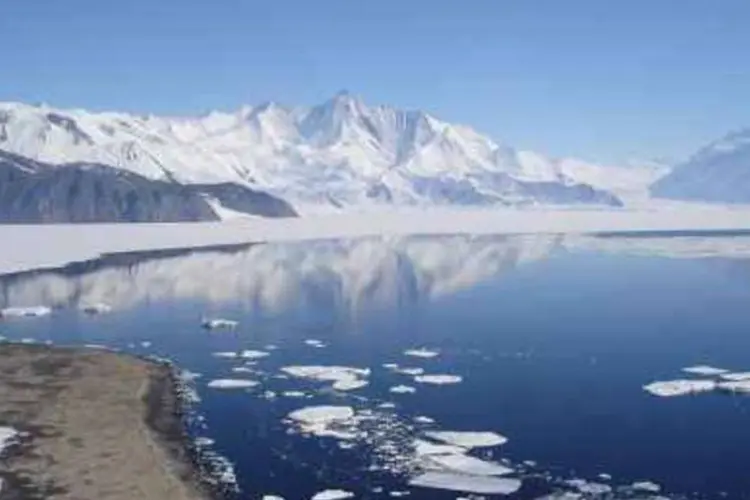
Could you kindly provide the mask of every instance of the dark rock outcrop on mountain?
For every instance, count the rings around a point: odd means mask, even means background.
[[[262,215],[268,217],[296,217],[297,213],[291,205],[285,201],[262,191],[258,191],[233,183],[221,183],[219,184],[192,184],[188,186],[191,190],[203,193],[219,201],[225,208],[244,213]]]
[[[188,186],[167,182],[150,180],[136,174],[103,165],[78,163],[55,166],[0,151],[0,223],[94,223],[117,222],[186,222],[219,220],[203,193],[232,191],[235,201],[235,210],[262,216],[291,216],[296,215],[286,203],[265,193],[261,193],[239,186],[224,186],[220,188]],[[211,194],[219,200],[223,197]]]

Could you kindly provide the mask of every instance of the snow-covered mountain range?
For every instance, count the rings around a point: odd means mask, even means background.
[[[657,197],[723,203],[750,203],[750,128],[732,133],[704,147],[683,164],[676,166],[672,172],[655,183],[650,191]]]
[[[449,124],[421,111],[405,111],[385,106],[368,106],[359,98],[343,92],[316,106],[288,108],[272,102],[231,112],[212,112],[200,117],[137,116],[124,113],[55,109],[45,105],[34,106],[17,103],[0,103],[0,149],[46,163],[91,162],[123,169],[150,179],[185,184],[232,183],[267,192],[290,202],[302,212],[337,207],[364,207],[386,204],[406,205],[567,204],[589,203],[620,206],[621,198],[647,192],[648,185],[663,172],[652,166],[607,167],[571,159],[557,159],[499,144],[465,126]]]

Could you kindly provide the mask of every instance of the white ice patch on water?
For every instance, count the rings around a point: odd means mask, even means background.
[[[670,381],[658,381],[644,386],[643,389],[656,396],[663,397],[671,397],[712,391],[717,388],[717,383],[713,380],[672,380]]]
[[[242,366],[238,367],[234,367],[230,370],[235,373],[252,373],[256,371],[252,368],[247,366]]]
[[[418,375],[414,377],[414,380],[419,383],[426,384],[439,385],[443,385],[456,384],[462,382],[462,377],[457,375],[441,374],[433,374],[431,375]]]
[[[424,469],[433,470],[447,470],[464,474],[479,476],[499,476],[512,474],[515,470],[498,463],[486,461],[460,453],[457,454],[436,454],[428,455],[422,464]]]
[[[316,366],[289,366],[281,368],[282,372],[295,377],[319,381],[333,382],[332,387],[335,390],[346,391],[358,389],[367,385],[368,382],[362,378],[369,376],[371,370],[342,366]]]
[[[44,306],[33,306],[29,307],[11,307],[3,309],[0,309],[0,318],[5,317],[36,317],[45,316],[51,314],[52,310],[51,308]]]
[[[327,347],[325,343],[319,340],[315,339],[308,339],[304,341],[306,345],[317,348],[322,348]]]
[[[649,481],[639,481],[641,482],[636,482],[631,485],[632,489],[637,491],[653,493],[658,493],[661,491],[661,487],[659,484]]]
[[[318,493],[313,496],[311,500],[341,500],[355,497],[353,496],[355,495],[351,492],[344,490],[336,489],[338,490],[326,490]]]
[[[427,359],[428,358],[433,358],[439,356],[439,351],[424,349],[426,348],[420,348],[418,349],[412,349],[404,351],[403,355],[414,357],[423,358]]]
[[[147,341],[143,341],[139,344],[144,348],[148,348],[151,347],[152,343],[153,342]]]
[[[439,444],[429,441],[421,439],[416,439],[414,442],[414,449],[417,457],[425,457],[433,455],[464,454],[467,451],[466,448],[454,445],[446,444]]]
[[[415,393],[416,392],[416,388],[410,386],[402,385],[397,385],[397,386],[390,387],[389,392],[399,394]]]
[[[607,494],[612,492],[612,487],[602,483],[590,482],[583,479],[574,479],[566,481],[567,484],[572,487],[577,489],[580,493],[594,495],[600,495]]]
[[[257,359],[264,358],[270,355],[270,353],[264,351],[254,350],[244,350],[239,354],[239,358],[252,360]]]
[[[353,419],[355,414],[353,408],[346,406],[336,406],[322,405],[320,406],[312,406],[296,410],[288,414],[288,418],[293,421],[302,432],[320,437],[330,437],[347,440],[356,438],[357,434],[348,428],[353,423]],[[343,425],[348,427],[342,430]]]
[[[227,351],[223,352],[214,352],[213,355],[215,357],[222,358],[226,358],[233,359],[238,357],[238,353],[233,351]]]
[[[499,446],[505,444],[508,440],[505,436],[492,432],[455,431],[432,431],[425,434],[430,438],[445,443],[470,449],[477,448]]]
[[[293,398],[302,398],[306,397],[306,393],[301,391],[286,391],[282,393],[283,396]]]
[[[720,368],[710,366],[706,365],[698,365],[696,366],[687,367],[682,369],[683,372],[696,375],[709,376],[715,376],[724,374],[728,372],[728,370]]]
[[[718,382],[717,387],[721,390],[738,393],[750,393],[750,379],[745,379],[741,380],[731,381]]]
[[[522,484],[520,480],[511,478],[503,478],[483,476],[472,476],[461,474],[441,472],[427,472],[414,478],[409,481],[410,486],[480,494],[501,494],[508,495],[514,493],[519,490]]]
[[[206,385],[210,388],[221,389],[239,389],[252,388],[258,386],[259,382],[251,380],[243,379],[216,379],[211,381]]]
[[[435,423],[435,419],[425,416],[418,416],[414,417],[414,422],[424,424],[430,424]]]
[[[264,495],[262,498],[262,500],[285,500],[284,497],[279,496],[275,495]]]
[[[721,378],[725,380],[733,381],[750,380],[750,372],[733,372],[729,373],[725,373],[720,375]]]

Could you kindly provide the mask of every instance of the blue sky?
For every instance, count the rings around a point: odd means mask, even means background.
[[[719,0],[357,0],[3,0],[0,9],[0,100],[43,102],[58,106],[191,115],[215,108],[228,109],[273,99],[288,104],[314,104],[345,88],[371,103],[425,109],[448,121],[464,122],[502,142],[558,155],[572,155],[600,161],[620,161],[633,157],[682,156],[732,129],[750,126],[750,0]]]

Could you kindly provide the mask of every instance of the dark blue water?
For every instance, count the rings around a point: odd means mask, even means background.
[[[610,474],[613,488],[647,479],[660,484],[668,498],[750,498],[750,399],[718,393],[662,399],[642,391],[643,384],[682,377],[681,367],[705,363],[738,371],[750,371],[750,258],[750,238],[713,238],[711,256],[684,258],[692,240],[672,237],[635,256],[627,238],[618,250],[609,236],[606,254],[593,251],[598,245],[572,246],[562,239],[466,238],[413,239],[261,246],[246,250],[160,257],[155,255],[129,262],[100,262],[70,271],[29,274],[0,279],[4,305],[58,305],[52,316],[2,321],[0,333],[13,341],[28,338],[60,344],[102,344],[135,353],[168,357],[183,367],[202,374],[198,387],[210,437],[216,440],[215,449],[234,463],[244,499],[273,493],[297,500],[331,487],[351,490],[360,498],[380,498],[395,490],[411,490],[411,498],[456,498],[456,493],[407,487],[404,475],[369,468],[379,460],[369,444],[341,450],[338,440],[291,435],[283,417],[295,409],[316,404],[337,404],[378,411],[392,420],[393,442],[405,443],[426,429],[496,431],[510,438],[507,444],[490,451],[495,460],[505,459],[525,482],[514,498],[535,498],[563,487],[563,480]],[[373,369],[367,388],[345,393],[327,390],[318,382],[279,378],[283,365],[349,365]],[[381,367],[384,362],[423,367],[429,372],[462,375],[461,384],[439,386],[421,385]],[[271,354],[257,362],[251,375],[230,372],[242,361],[215,358],[212,352],[261,349]],[[205,384],[213,378],[247,377],[262,383],[251,392],[208,389]],[[235,332],[208,332],[199,326],[204,313],[241,321]],[[77,312],[78,303],[95,300],[107,302],[115,308],[110,314],[93,317]],[[435,359],[405,358],[403,350],[423,346],[441,352]],[[415,394],[392,395],[387,388],[404,383],[418,388]],[[283,391],[301,389],[312,395],[307,400],[282,396]],[[435,425],[415,425],[412,419],[420,414],[433,418]],[[302,342],[313,337],[327,344],[319,350]],[[395,402],[394,410],[377,410],[383,402]],[[625,489],[618,498],[636,498]]]

